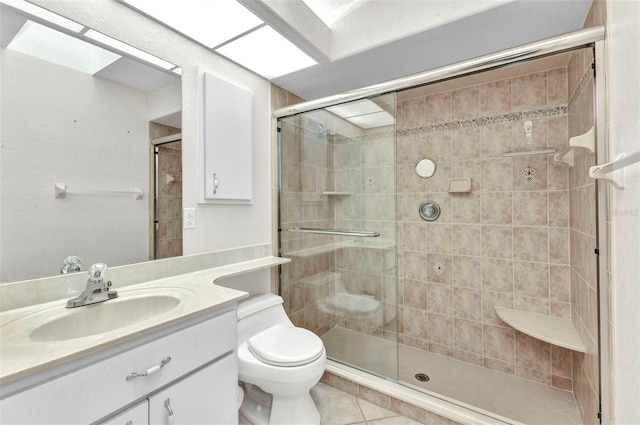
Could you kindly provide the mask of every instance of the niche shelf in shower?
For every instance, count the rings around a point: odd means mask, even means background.
[[[324,190],[323,195],[336,196],[348,196],[353,194],[352,192],[336,191],[325,191]]]
[[[570,319],[556,317],[535,313],[520,311],[496,306],[495,310],[500,319],[515,329],[537,339],[547,342],[554,345],[584,353],[586,352],[586,347],[581,339],[575,326]]]

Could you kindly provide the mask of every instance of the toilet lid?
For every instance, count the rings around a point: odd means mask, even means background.
[[[247,343],[249,349],[254,356],[264,363],[276,366],[286,366],[290,367],[303,365],[311,362],[319,358],[324,353],[324,347],[321,339],[312,332],[306,329],[296,327],[281,325],[276,325],[264,331],[263,331],[249,339]]]

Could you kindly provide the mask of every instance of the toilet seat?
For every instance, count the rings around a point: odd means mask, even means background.
[[[255,335],[247,341],[247,346],[250,352],[259,360],[264,363],[275,366],[286,367],[300,366],[313,362],[323,355],[324,351],[324,346],[321,339],[311,331],[301,328],[282,325],[276,325]]]

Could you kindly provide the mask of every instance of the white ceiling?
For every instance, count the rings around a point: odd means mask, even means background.
[[[321,63],[274,79],[274,83],[308,100],[324,97],[405,76],[580,29],[582,28],[592,0],[285,0],[238,0]]]
[[[270,26],[316,60],[318,64],[270,79],[276,84],[308,100],[320,98],[421,72],[576,30],[582,28],[592,0],[236,0],[265,22],[257,27]],[[260,56],[260,63],[280,63],[292,55],[281,48],[272,53],[267,53],[267,49],[253,47],[252,59]],[[116,0],[128,4],[153,4],[156,0]],[[121,75],[117,68],[103,72],[105,76]],[[217,47],[224,48],[243,38],[239,36]],[[192,6],[205,5],[211,0],[193,0]],[[185,13],[188,22],[193,22],[194,12]],[[230,19],[236,25],[240,25],[239,20]],[[269,74],[253,69],[264,76]],[[233,0],[225,0],[237,5]],[[245,64],[249,68],[257,67]]]

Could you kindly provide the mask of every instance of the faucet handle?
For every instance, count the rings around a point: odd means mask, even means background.
[[[89,281],[94,283],[98,283],[103,281],[105,276],[108,269],[107,265],[103,263],[95,263],[88,269]]]
[[[65,274],[69,273],[80,272],[81,262],[80,257],[73,255],[66,257],[63,261],[63,265],[60,271],[61,274]]]

